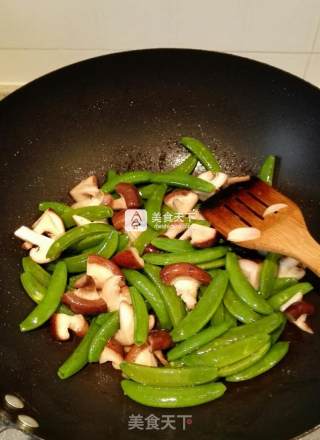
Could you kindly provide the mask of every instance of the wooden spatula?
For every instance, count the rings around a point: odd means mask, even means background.
[[[237,245],[247,248],[273,252],[292,257],[297,259],[320,277],[320,245],[313,239],[308,230],[302,213],[297,204],[276,190],[257,178],[251,178],[248,182],[231,186],[207,200],[202,206],[200,213],[226,238],[230,231],[236,228],[252,226],[260,230],[262,235],[258,238],[237,243]],[[288,206],[265,217],[263,215],[268,207],[279,203],[285,204]]]

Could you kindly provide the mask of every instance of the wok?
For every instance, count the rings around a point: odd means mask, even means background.
[[[25,399],[28,412],[40,422],[38,434],[47,439],[93,439],[190,438],[223,440],[290,439],[320,424],[320,324],[319,315],[312,320],[315,336],[303,333],[288,325],[285,336],[292,342],[289,354],[277,367],[267,374],[242,384],[230,384],[224,397],[216,402],[189,409],[165,410],[142,407],[123,396],[119,386],[120,374],[107,365],[91,365],[69,380],[61,381],[56,374],[57,368],[69,354],[76,342],[60,344],[51,339],[48,327],[26,334],[19,333],[18,324],[33,306],[19,284],[20,259],[24,255],[12,233],[20,224],[29,224],[37,217],[37,203],[43,199],[67,201],[67,189],[89,174],[96,173],[102,180],[105,171],[112,167],[120,171],[131,169],[166,169],[177,163],[186,153],[176,142],[182,134],[200,138],[215,151],[224,169],[231,173],[255,172],[265,155],[273,153],[281,157],[281,171],[277,180],[278,187],[300,204],[313,234],[319,240],[320,195],[319,190],[320,93],[318,89],[295,77],[269,66],[234,56],[204,51],[161,49],[108,55],[69,66],[38,79],[14,93],[0,103],[1,189],[0,306],[1,310],[0,331],[0,365],[1,393],[17,393]],[[192,415],[192,422],[184,432],[182,428],[148,431],[128,430],[128,419],[131,414],[151,415]],[[314,293],[309,297],[320,311],[318,294]],[[320,283],[310,275],[317,289]]]

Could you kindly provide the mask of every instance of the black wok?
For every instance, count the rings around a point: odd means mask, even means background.
[[[274,153],[281,157],[281,171],[277,183],[281,190],[300,203],[315,238],[320,239],[319,219],[320,213],[319,175],[320,171],[320,91],[314,87],[293,76],[259,63],[228,55],[192,50],[148,50],[106,56],[76,64],[48,75],[22,88],[0,103],[1,191],[0,305],[1,309],[0,332],[0,368],[1,392],[19,393],[30,406],[28,410],[40,423],[39,434],[47,439],[158,438],[236,440],[289,439],[320,424],[320,338],[319,299],[316,292],[309,297],[318,308],[318,315],[312,320],[316,335],[310,336],[288,326],[286,336],[292,342],[290,353],[281,364],[269,373],[247,383],[228,386],[228,391],[220,401],[190,409],[160,410],[143,407],[130,401],[123,396],[119,386],[120,374],[108,366],[91,365],[69,380],[61,382],[56,375],[57,366],[71,353],[73,343],[60,344],[52,340],[47,327],[29,334],[20,334],[18,324],[33,306],[19,284],[20,259],[23,253],[11,234],[21,223],[28,224],[37,216],[37,203],[42,200],[66,200],[67,189],[80,179],[95,171],[101,178],[110,166],[121,171],[134,168],[163,169],[169,167],[185,154],[175,141],[183,134],[201,138],[213,148],[227,172],[254,172],[266,153]],[[176,430],[150,431],[127,430],[129,414],[191,414],[193,421],[184,432],[179,425]],[[317,291],[319,283],[314,279]]]

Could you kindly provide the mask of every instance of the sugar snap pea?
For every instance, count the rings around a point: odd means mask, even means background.
[[[230,327],[230,323],[223,322],[216,326],[211,326],[199,332],[178,344],[167,352],[167,357],[168,361],[173,361],[183,357],[192,352],[198,349],[203,345],[215,339],[220,336],[227,331]]]
[[[161,223],[161,216],[160,218],[160,223],[157,215],[161,214],[161,207],[163,202],[163,198],[166,192],[167,187],[164,183],[163,184],[157,185],[153,192],[146,202],[145,204],[145,208],[147,212],[147,222],[149,226],[156,230],[160,230],[164,228]]]
[[[149,317],[147,307],[145,302],[143,298],[139,292],[134,286],[129,288],[133,307],[134,311],[134,341],[136,345],[140,345],[145,343],[147,339],[149,327]]]
[[[203,353],[219,346],[229,344],[236,341],[252,336],[258,333],[265,333],[269,334],[279,327],[283,321],[283,313],[277,312],[262,318],[254,323],[247,324],[236,327],[230,328],[225,334],[200,348],[196,353]]]
[[[67,268],[64,262],[60,261],[57,264],[48,284],[47,293],[42,300],[33,310],[20,324],[20,330],[23,332],[32,330],[37,328],[43,324],[48,320],[58,307],[62,296],[65,290],[67,282]]]
[[[106,176],[106,180],[109,181],[110,181],[118,175],[116,171],[112,169],[111,169],[107,171]]]
[[[225,318],[225,307],[222,300],[217,309],[213,315],[210,322],[212,326],[220,325],[220,324],[224,322]]]
[[[76,348],[63,364],[59,368],[57,373],[60,379],[66,379],[79,371],[87,364],[88,360],[88,355],[89,349],[93,339],[100,327],[95,318],[91,322],[91,323],[88,331],[79,344]]]
[[[263,334],[257,334],[223,346],[217,347],[207,352],[200,354],[197,353],[186,356],[182,359],[187,366],[208,365],[216,366],[217,368],[221,368],[239,361],[249,356],[254,353],[260,348],[270,342],[270,336],[262,333]]]
[[[61,253],[77,242],[91,235],[99,233],[104,233],[108,232],[112,229],[110,225],[99,223],[92,223],[89,224],[72,228],[59,238],[53,242],[47,253],[47,257],[53,260],[57,259]]]
[[[157,185],[158,184],[148,184],[139,188],[139,192],[142,199],[148,199],[153,193]]]
[[[207,270],[224,267],[225,265],[225,258],[219,258],[221,259],[217,259],[210,261],[198,264],[199,267],[205,270]]]
[[[213,184],[197,177],[180,172],[176,171],[170,171],[172,172],[158,173],[151,174],[150,181],[154,183],[162,183],[167,184],[171,186],[185,188],[198,191],[205,192],[211,192],[215,189]]]
[[[46,287],[39,282],[33,275],[33,274],[29,272],[25,272],[20,275],[21,284],[28,295],[33,301],[37,303],[37,304],[41,302],[47,292]]]
[[[226,309],[238,320],[245,324],[257,321],[262,317],[253,310],[236,295],[231,287],[229,287],[226,292],[223,299]]]
[[[154,284],[158,290],[162,298],[165,305],[171,321],[173,326],[177,325],[185,315],[186,311],[182,299],[177,295],[174,287],[165,284],[161,281],[160,272],[160,268],[146,263],[143,270],[148,277]]]
[[[278,342],[272,346],[268,352],[258,361],[248,368],[230,376],[226,377],[226,380],[230,382],[238,382],[251,379],[255,377],[264,373],[272,368],[282,360],[287,353],[289,349],[289,342]]]
[[[216,399],[222,396],[226,389],[224,384],[217,382],[189,387],[158,387],[140,384],[129,380],[123,380],[121,384],[124,394],[133,400],[141,404],[153,407],[168,408],[178,408],[196,406]]]
[[[39,203],[38,208],[40,212],[43,212],[49,209],[53,210],[57,215],[61,216],[69,210],[71,209],[67,204],[59,202],[51,201],[46,201]]]
[[[226,259],[226,268],[229,274],[230,282],[235,292],[243,302],[244,302],[255,311],[262,314],[266,315],[272,313],[272,308],[264,298],[256,292],[247,279],[243,273],[240,267],[238,262],[237,257],[234,253],[228,251]]]
[[[108,259],[116,252],[118,245],[118,233],[112,229],[105,237],[100,244],[90,249],[88,249],[81,254],[64,258],[63,260],[66,264],[69,273],[75,273],[84,272],[86,269],[87,260],[89,255],[99,255],[103,257]]]
[[[286,325],[287,320],[284,314],[283,315],[283,321],[278,328],[274,330],[274,331],[270,333],[271,341],[271,343],[272,345],[276,343],[280,337],[283,332]]]
[[[298,293],[300,293],[304,295],[314,289],[313,288],[313,287],[310,283],[306,282],[302,282],[294,285],[286,289],[279,292],[274,295],[268,300],[270,305],[271,305],[274,310],[279,310],[281,306]]]
[[[272,293],[277,276],[278,270],[278,265],[277,263],[280,256],[274,253],[269,253],[265,259],[262,264],[260,275],[259,292],[265,299],[272,295]]]
[[[165,305],[161,296],[156,287],[146,276],[139,272],[135,270],[128,269],[124,269],[123,272],[128,282],[140,292],[144,298],[148,301],[158,318],[161,328],[167,329],[171,328],[171,322]]]
[[[194,250],[189,252],[177,253],[164,253],[160,254],[152,253],[144,255],[144,262],[161,266],[176,263],[181,263],[185,262],[195,264],[203,263],[209,261],[223,257],[227,251],[227,247],[221,246],[216,246],[216,247],[198,250]]]
[[[270,155],[265,158],[265,159],[259,171],[258,176],[260,179],[271,186],[273,182],[276,158],[274,155]]]
[[[298,283],[298,280],[294,278],[286,277],[284,278],[277,278],[275,281],[273,288],[273,290],[270,296],[274,295],[276,293],[294,285]]]
[[[50,279],[50,275],[45,269],[35,262],[29,257],[24,257],[22,260],[22,265],[25,272],[30,272],[37,280],[40,283],[44,286],[47,287],[49,283]]]
[[[257,351],[253,353],[249,356],[242,359],[237,362],[227,365],[219,369],[218,372],[219,377],[224,377],[233,375],[240,372],[256,363],[258,361],[267,353],[271,346],[270,340],[266,344],[261,346]]]
[[[159,249],[168,252],[178,253],[182,252],[191,251],[194,249],[188,240],[171,239],[163,237],[155,237],[150,243]]]
[[[91,341],[88,352],[88,362],[99,362],[100,355],[109,339],[112,337],[119,328],[119,314],[116,310],[116,312],[111,312],[107,314],[109,316],[104,316],[103,323],[100,324],[101,326],[97,331]],[[96,323],[99,324],[99,321]]]
[[[194,138],[190,137],[181,137],[180,143],[193,153],[204,166],[208,170],[215,172],[220,171],[221,168],[214,155],[209,148],[200,141]]]
[[[89,236],[75,244],[76,245],[72,246],[72,251],[77,252],[81,252],[93,247],[99,245],[104,238],[109,234],[107,233],[100,233],[95,235]]]
[[[108,193],[113,192],[118,183],[129,183],[136,184],[149,182],[150,180],[151,173],[147,171],[129,171],[122,174],[118,175],[104,183],[101,189],[103,192]]]
[[[112,217],[113,211],[111,207],[103,205],[99,205],[97,206],[90,206],[78,208],[70,208],[63,213],[61,217],[66,227],[69,228],[75,225],[76,223],[73,217],[75,215],[83,217],[91,221],[97,221]]]
[[[198,160],[193,154],[191,154],[180,164],[175,167],[172,171],[182,172],[184,173],[191,174],[194,170],[197,164]]]
[[[127,247],[129,243],[129,238],[127,234],[125,233],[119,233],[119,239],[118,243],[117,252],[119,252]]]
[[[143,252],[145,248],[153,239],[159,235],[160,231],[157,231],[150,227],[147,228],[147,229],[140,234],[134,242],[134,246],[138,251],[140,256]]]
[[[154,386],[169,387],[185,387],[203,384],[213,381],[217,378],[217,368],[213,367],[191,367],[173,368],[169,367],[165,368],[160,368],[147,366],[126,362],[122,362],[120,365],[122,372],[130,379],[142,384]]]
[[[221,302],[228,283],[228,277],[226,271],[220,271],[212,281],[211,281],[206,290],[196,305],[194,309],[189,312],[171,332],[171,336],[175,342],[181,341],[193,335],[202,329],[209,321]]]

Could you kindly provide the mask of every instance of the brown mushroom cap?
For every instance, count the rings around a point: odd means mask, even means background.
[[[151,330],[148,337],[148,342],[152,350],[152,351],[159,350],[164,350],[169,348],[173,346],[173,342],[171,336],[169,332],[165,330]]]
[[[95,299],[92,300],[86,299],[77,295],[76,292],[66,292],[62,297],[62,302],[70,307],[73,312],[78,314],[89,315],[95,315],[107,311],[107,305],[103,298]]]
[[[124,198],[126,205],[126,207],[130,209],[139,208],[142,204],[140,195],[138,189],[133,185],[129,183],[120,183],[116,185],[115,189],[118,194]]]
[[[152,352],[151,347],[147,344],[146,343],[139,346],[135,345],[133,345],[127,354],[125,358],[126,361],[136,363],[142,365],[157,367],[157,362],[156,358]]]
[[[83,337],[87,333],[89,326],[83,315],[79,314],[71,316],[63,313],[55,313],[51,318],[50,323],[50,327],[52,336],[56,339],[62,341],[69,340],[70,336],[69,330],[71,330],[79,337]]]
[[[100,256],[94,255],[90,255],[87,260],[87,274],[92,276],[98,289],[102,289],[104,284],[107,279],[114,275],[119,275],[124,281],[124,275],[118,266],[112,261]]]
[[[198,197],[197,194],[190,190],[182,189],[176,189],[169,193],[164,197],[164,202],[167,206],[176,211],[182,214],[188,214],[194,207],[198,201]]]
[[[115,212],[112,217],[112,223],[115,229],[118,230],[123,230],[125,226],[125,210],[121,210],[116,212]]]
[[[285,314],[290,318],[294,320],[297,320],[300,316],[305,314],[308,315],[312,315],[315,313],[315,309],[314,305],[303,300],[302,300],[295,303],[290,306],[285,310]]]
[[[193,278],[198,281],[202,284],[209,284],[212,278],[209,274],[202,269],[195,265],[188,263],[176,263],[174,264],[170,264],[162,268],[160,273],[162,281],[166,284],[171,284],[175,278],[180,277],[189,277]]]
[[[136,248],[132,247],[123,250],[117,253],[112,259],[112,261],[116,264],[121,267],[133,269],[140,269],[144,267],[144,260],[140,257],[138,252]]]

